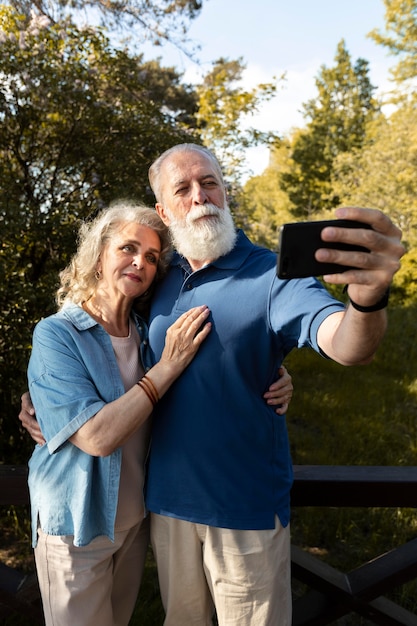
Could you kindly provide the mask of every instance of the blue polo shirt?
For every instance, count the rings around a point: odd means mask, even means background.
[[[195,306],[205,304],[211,309],[212,330],[192,362],[158,404],[155,412],[146,496],[147,509],[160,514],[214,526],[239,529],[266,529],[274,527],[274,517],[278,515],[283,526],[289,522],[289,496],[292,483],[292,470],[285,416],[279,416],[263,399],[263,394],[276,377],[277,368],[293,347],[310,346],[318,350],[316,338],[318,327],[328,315],[344,309],[343,304],[334,299],[316,279],[283,281],[276,277],[276,255],[270,251],[253,245],[240,230],[236,245],[230,253],[193,274],[187,263],[178,255],[174,257],[167,277],[159,287],[153,301],[150,320],[149,339],[155,360],[159,359],[163,349],[166,329],[184,312]]]

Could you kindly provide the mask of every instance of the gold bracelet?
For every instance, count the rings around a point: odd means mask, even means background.
[[[144,391],[152,405],[153,406],[155,406],[156,402],[156,401],[151,393],[141,379],[136,384]]]

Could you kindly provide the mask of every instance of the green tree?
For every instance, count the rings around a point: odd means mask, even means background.
[[[251,127],[244,128],[242,124],[243,119],[256,113],[262,103],[270,99],[276,93],[276,82],[259,84],[251,90],[242,89],[241,84],[242,76],[245,66],[241,58],[237,60],[230,60],[221,58],[214,62],[213,67],[203,78],[202,82],[196,88],[198,98],[197,123],[202,141],[206,146],[214,151],[221,162],[228,178],[233,183],[237,183],[245,169],[245,161],[244,152],[246,148],[258,145],[262,143],[269,143],[276,138],[272,133],[263,133]]]
[[[309,120],[305,128],[294,133],[291,143],[292,147],[291,155],[292,165],[291,171],[282,175],[282,184],[294,206],[294,212],[297,216],[306,218],[313,213],[337,206],[340,199],[334,194],[331,183],[333,165],[336,155],[359,148],[362,144],[367,125],[379,111],[379,106],[373,96],[375,88],[370,84],[368,62],[359,58],[353,66],[351,58],[342,39],[337,48],[334,67],[328,68],[323,65],[316,81],[318,96],[304,104],[304,117]]]
[[[80,23],[86,20],[92,25],[92,20],[98,20],[100,24],[110,30],[121,33],[125,37],[128,32],[132,40],[139,40],[149,39],[156,45],[168,41],[182,47],[186,39],[190,21],[196,18],[202,9],[202,1],[198,0],[126,0],[122,2],[115,0],[57,0],[9,0],[9,4],[19,12],[29,18],[34,11],[37,15],[46,16],[52,23],[61,23],[69,18],[73,22]]]
[[[415,79],[417,76],[417,0],[383,0],[385,7],[385,32],[375,29],[368,34],[376,43],[386,47],[391,54],[399,59],[396,65],[391,71],[392,76],[398,87],[402,86],[405,94],[407,94],[409,87],[415,95]],[[394,95],[398,96],[398,92]]]
[[[417,192],[417,107],[410,102],[400,107],[388,118],[380,117],[368,130],[368,136],[365,145],[359,150],[339,155],[335,163],[333,177],[333,187],[343,204],[378,208],[390,216],[403,232],[403,239],[408,251],[402,262],[402,268],[395,278],[394,283],[404,299],[408,297],[415,297],[417,290],[416,272],[417,262],[417,206],[416,202]]]
[[[243,191],[240,197],[241,214],[245,218],[240,224],[250,236],[253,241],[270,249],[277,249],[280,228],[283,223],[293,221],[293,216],[290,211],[291,205],[288,196],[283,190],[281,184],[281,178],[283,173],[288,171],[290,145],[287,140],[277,141],[271,152],[269,165],[261,175],[250,178],[243,187]]]
[[[416,230],[417,224],[417,108],[410,104],[398,108],[389,118],[381,117],[368,129],[367,141],[361,149],[339,155],[334,164],[333,187],[343,203],[378,208],[386,213],[402,228],[406,243],[411,247],[417,244]]]
[[[172,70],[166,71],[154,64],[142,64],[141,59],[112,48],[107,38],[99,31],[58,25],[49,26],[45,18],[34,18],[30,23],[4,4],[0,12],[0,77],[0,220],[2,234],[0,268],[3,279],[0,285],[0,384],[1,402],[0,425],[0,458],[5,459],[18,452],[13,444],[18,432],[16,415],[20,394],[26,385],[25,374],[33,324],[42,316],[54,310],[54,294],[58,273],[73,252],[76,222],[118,197],[133,197],[149,202],[154,202],[148,188],[147,171],[149,164],[163,149],[190,137],[183,120],[193,118],[195,103],[192,93],[179,85],[179,78]]]

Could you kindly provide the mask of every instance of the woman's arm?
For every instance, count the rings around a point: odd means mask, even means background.
[[[128,438],[145,422],[152,412],[153,406],[149,393],[137,384],[118,399],[104,405],[100,410],[86,421],[69,439],[75,445],[88,454],[95,456],[106,456],[125,443]],[[211,324],[206,321],[210,310],[204,305],[190,310],[182,315],[167,331],[164,350],[160,360],[146,375],[153,385],[159,398],[163,396],[174,380],[179,376],[192,360],[211,329]],[[22,408],[19,417],[23,425],[38,443],[44,443],[44,439],[31,407],[29,394],[23,394],[22,399]],[[151,398],[154,393],[151,386]]]
[[[140,385],[136,385],[116,400],[107,404],[89,420],[71,437],[70,441],[85,452],[94,456],[106,456],[125,443],[128,438],[142,425],[152,412],[153,404],[148,395]],[[209,309],[204,306],[192,309],[182,315],[167,331],[164,349],[160,361],[150,369],[146,376],[151,380],[160,399],[170,386],[190,363],[210,331],[211,324],[207,323],[202,326],[209,314]]]

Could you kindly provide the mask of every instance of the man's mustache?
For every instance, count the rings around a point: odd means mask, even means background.
[[[187,223],[194,222],[202,217],[209,216],[221,217],[223,209],[220,208],[215,205],[211,204],[207,204],[199,207],[194,207],[196,208],[191,209],[187,215]]]

